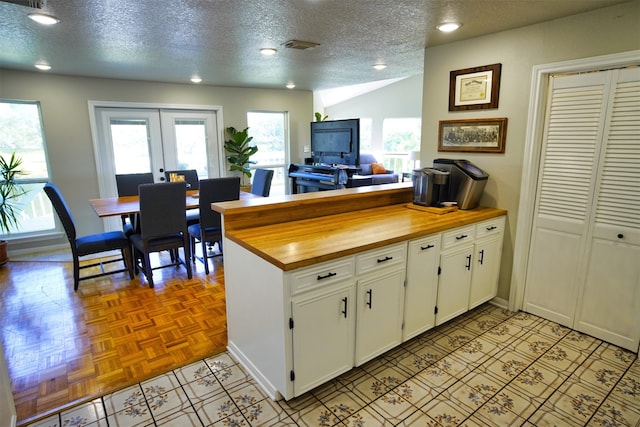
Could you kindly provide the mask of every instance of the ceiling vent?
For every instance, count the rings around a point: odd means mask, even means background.
[[[289,40],[282,45],[286,48],[301,50],[305,50],[314,48],[320,45],[319,43],[310,42],[295,40]]]

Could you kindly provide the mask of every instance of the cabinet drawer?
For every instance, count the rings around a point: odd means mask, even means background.
[[[471,225],[463,227],[458,228],[442,233],[442,249],[447,249],[467,244],[473,243],[475,236],[475,225]]]
[[[346,257],[338,260],[322,263],[292,271],[287,275],[290,286],[292,296],[304,292],[315,289],[319,287],[333,284],[353,277],[355,270],[355,261],[354,257]]]
[[[426,253],[439,253],[440,247],[441,237],[440,233],[435,235],[432,235],[422,238],[410,241],[408,244],[408,257],[410,258],[415,255],[420,255]]]
[[[393,245],[363,253],[356,256],[356,271],[358,275],[400,265],[404,267],[406,258],[406,243],[402,243]]]
[[[492,235],[500,234],[504,231],[505,221],[505,216],[501,216],[496,218],[489,220],[476,224],[476,239]]]

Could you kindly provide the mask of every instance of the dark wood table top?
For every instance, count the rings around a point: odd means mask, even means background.
[[[127,215],[139,213],[140,209],[139,202],[139,196],[125,196],[118,197],[94,199],[90,199],[89,202],[96,213],[100,218]],[[185,205],[185,209],[199,208],[199,190],[191,190],[186,192]],[[259,197],[250,193],[240,192],[240,200],[244,200]]]

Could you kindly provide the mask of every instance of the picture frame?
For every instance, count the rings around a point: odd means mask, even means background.
[[[439,122],[438,143],[438,152],[466,152],[489,153],[504,153],[507,127],[507,118],[490,118],[488,119],[444,120]]]
[[[477,67],[450,71],[449,111],[458,111],[482,109],[494,109],[498,108],[501,71],[501,63]]]

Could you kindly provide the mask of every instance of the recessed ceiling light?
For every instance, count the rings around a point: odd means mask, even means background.
[[[51,66],[48,64],[42,63],[39,63],[35,64],[35,67],[41,70],[42,70],[46,71],[51,69]]]
[[[462,26],[462,23],[450,22],[448,23],[443,23],[436,26],[436,27],[439,31],[446,32],[452,32],[456,30]]]
[[[378,63],[373,66],[374,69],[378,70],[382,70],[386,68],[387,66],[387,65],[382,63]]]
[[[52,15],[47,14],[43,13],[32,13],[28,15],[29,18],[43,25],[51,25],[56,24],[60,22],[60,19]]]
[[[260,48],[260,53],[266,56],[270,56],[276,54],[277,50],[274,48],[262,48],[261,50]]]
[[[293,83],[289,83],[285,86],[289,89],[292,89],[296,87],[297,86]]]
[[[190,80],[192,81],[190,82],[196,83],[200,83],[202,80],[202,78],[196,75],[192,76]]]

